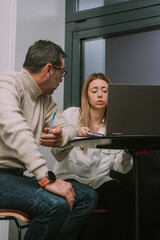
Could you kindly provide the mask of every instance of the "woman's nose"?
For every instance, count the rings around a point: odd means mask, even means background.
[[[98,91],[98,96],[101,97],[102,97],[102,91]]]

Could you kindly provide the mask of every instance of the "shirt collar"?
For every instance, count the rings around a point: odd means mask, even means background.
[[[33,78],[29,72],[29,70],[28,72],[25,68],[24,70],[23,68],[22,73],[24,77],[24,81],[25,87],[26,87],[28,91],[31,96],[31,97],[36,98],[37,98],[41,95],[43,94],[43,93]]]

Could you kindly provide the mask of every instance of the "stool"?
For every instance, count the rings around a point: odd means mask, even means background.
[[[26,213],[18,210],[12,209],[0,209],[0,220],[14,220],[16,224],[18,231],[18,240],[21,240],[21,230],[28,227],[29,225],[30,220],[31,222],[31,217]],[[17,218],[28,224],[22,225],[20,225],[17,219]]]
[[[108,209],[97,209],[93,211],[95,212],[93,213],[107,213],[111,211]]]

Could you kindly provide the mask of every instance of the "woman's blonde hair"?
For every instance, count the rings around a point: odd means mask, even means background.
[[[90,107],[88,99],[88,89],[89,85],[92,81],[96,79],[100,79],[106,81],[109,85],[110,81],[109,78],[105,75],[102,73],[92,73],[92,74],[88,76],[83,86],[82,90],[81,101],[81,105],[79,117],[79,123],[80,127],[84,127],[83,126],[91,128],[90,123],[90,117],[89,113]],[[104,117],[105,119],[105,116]]]

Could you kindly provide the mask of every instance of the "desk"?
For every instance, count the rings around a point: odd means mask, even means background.
[[[139,240],[141,239],[140,230],[139,207],[138,182],[138,160],[140,155],[143,154],[147,154],[147,151],[152,150],[156,150],[160,149],[160,135],[150,136],[152,135],[140,136],[133,136],[135,135],[127,136],[118,136],[120,135],[110,136],[109,135],[105,137],[87,138],[78,138],[71,141],[70,140],[70,145],[72,146],[89,148],[110,149],[127,149],[133,157],[134,179],[134,187],[135,209],[135,240]]]

